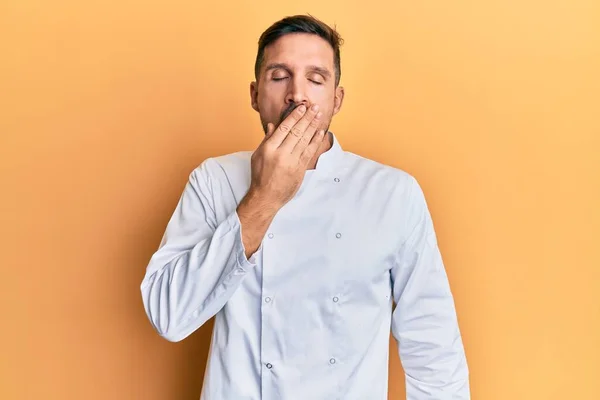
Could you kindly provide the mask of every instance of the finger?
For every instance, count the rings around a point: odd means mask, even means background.
[[[266,130],[265,134],[261,142],[263,143],[267,141],[272,134],[273,132],[273,124],[271,123],[267,123]]]
[[[319,106],[315,103],[304,115],[291,129],[290,133],[286,137],[280,147],[285,153],[292,153],[300,141],[303,140],[306,146],[314,134],[317,130],[319,120],[322,114],[319,110]]]
[[[313,158],[317,152],[323,141],[326,136],[326,130],[319,130],[313,137],[309,145],[303,151],[300,156],[300,162],[305,168]]]
[[[274,124],[269,122],[267,125],[267,132],[265,136],[266,140],[267,139],[273,134],[274,130]]]
[[[302,118],[306,111],[306,107],[302,105],[298,107],[285,118],[274,131],[269,140],[274,146],[279,147],[283,142],[297,122]]]
[[[308,126],[300,138],[297,142],[296,145],[292,151],[292,154],[299,157],[311,142],[314,136],[323,128],[323,124],[321,120],[321,112],[318,112],[317,116],[311,121],[310,121]],[[286,138],[282,147],[287,145],[288,138]],[[301,123],[299,122],[297,125]]]
[[[265,146],[269,139],[272,135],[274,130],[274,124],[270,123],[268,123],[266,128],[266,132],[260,144],[260,146]]]

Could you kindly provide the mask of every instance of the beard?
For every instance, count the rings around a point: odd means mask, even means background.
[[[280,115],[279,119],[275,124],[274,122],[274,127],[276,130],[281,123],[281,122],[287,118],[297,107],[301,105],[300,103],[290,103],[284,110]],[[268,131],[268,126],[267,128],[268,121],[266,121],[261,118],[261,119],[263,130],[265,134],[266,135]],[[328,133],[330,124],[330,120],[325,129],[325,133]]]

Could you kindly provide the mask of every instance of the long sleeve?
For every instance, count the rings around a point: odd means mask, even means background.
[[[470,400],[469,373],[452,294],[446,272],[438,246],[433,224],[422,189],[413,177],[407,217],[409,229],[392,270],[393,293],[396,305],[392,318],[392,333],[397,341],[401,360],[406,376],[407,400]]]
[[[254,256],[247,260],[242,240],[240,220],[235,210],[223,221],[217,222],[209,182],[210,176],[207,170],[209,159],[191,174],[157,251],[151,258],[141,285],[141,292],[146,313],[151,323],[160,335],[170,341],[179,341],[187,337],[201,326],[221,309],[239,286],[248,270],[255,266]]]

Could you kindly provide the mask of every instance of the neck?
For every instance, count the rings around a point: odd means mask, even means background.
[[[309,163],[307,167],[307,170],[312,170],[316,168],[316,165],[319,157],[324,153],[328,151],[332,147],[333,143],[333,138],[331,132],[328,131],[326,134],[327,135],[325,139],[324,139],[318,149],[313,158]]]

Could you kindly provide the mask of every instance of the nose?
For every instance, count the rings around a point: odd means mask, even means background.
[[[302,105],[309,106],[309,100],[307,94],[305,83],[305,79],[298,77],[294,77],[290,79],[290,83],[288,88],[288,92],[285,100],[287,104],[293,103],[297,105]]]

